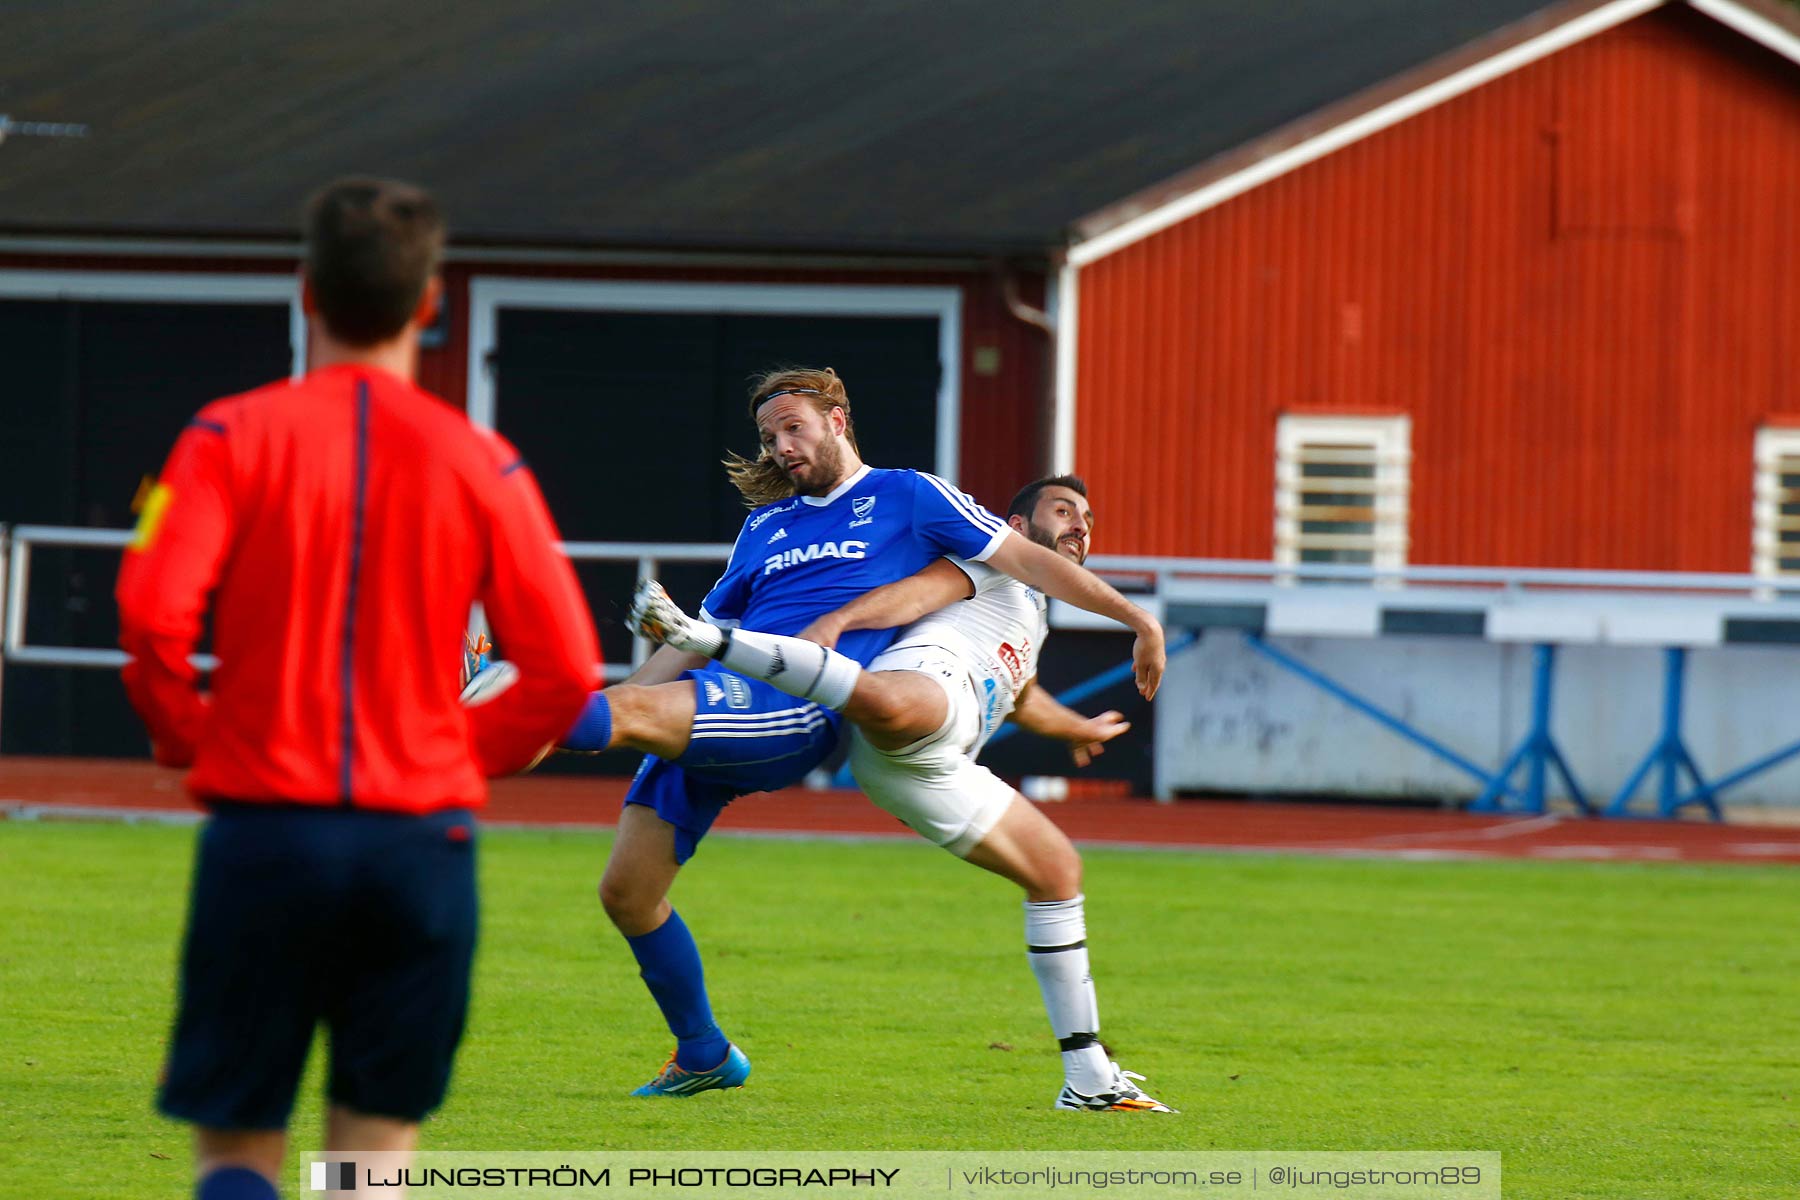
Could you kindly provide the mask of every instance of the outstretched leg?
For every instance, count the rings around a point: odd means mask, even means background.
[[[559,744],[560,748],[585,752],[597,752],[618,748],[633,749],[669,760],[679,757],[687,748],[696,711],[695,687],[691,680],[685,679],[653,685],[620,684],[591,694],[579,718]]]
[[[715,659],[727,669],[766,682],[786,693],[844,714],[881,750],[900,749],[937,732],[948,712],[942,688],[912,671],[868,671],[843,654],[802,638],[744,630],[727,630],[687,615],[654,580],[641,582],[630,614],[633,627],[656,642]]]

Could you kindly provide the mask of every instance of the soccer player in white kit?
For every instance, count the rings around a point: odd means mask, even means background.
[[[723,665],[808,699],[837,656],[830,648],[844,631],[906,625],[893,644],[860,673],[849,701],[838,707],[855,726],[849,755],[853,773],[871,799],[925,837],[966,860],[1011,879],[1025,890],[1026,949],[1063,1057],[1065,1079],[1055,1107],[1087,1111],[1174,1112],[1135,1086],[1142,1076],[1120,1070],[1099,1041],[1097,1003],[1089,970],[1079,854],[1057,826],[975,759],[982,747],[1008,717],[1023,728],[1068,742],[1080,766],[1130,726],[1117,711],[1086,718],[1056,701],[1035,683],[1038,656],[1049,630],[1043,594],[982,564],[944,558],[910,578],[878,588],[816,621],[795,638],[727,629],[687,617],[653,580],[641,585],[632,610],[633,627],[656,641],[718,659]],[[1093,524],[1084,483],[1074,476],[1055,476],[1026,485],[1008,509],[1012,528],[1080,565],[1087,556]]]

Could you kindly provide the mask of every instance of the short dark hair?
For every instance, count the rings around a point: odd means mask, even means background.
[[[310,197],[305,214],[306,272],[318,314],[333,337],[354,346],[371,346],[397,336],[411,319],[440,263],[446,234],[445,222],[432,197],[422,189],[402,182],[369,178],[345,178],[329,184]]]
[[[1008,507],[1007,517],[1022,516],[1029,521],[1035,510],[1041,492],[1048,487],[1063,487],[1073,491],[1084,498],[1088,497],[1087,486],[1081,477],[1070,474],[1065,474],[1041,478],[1025,485],[1015,496]]]

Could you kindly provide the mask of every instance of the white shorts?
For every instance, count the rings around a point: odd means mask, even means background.
[[[966,665],[956,653],[933,645],[892,646],[867,667],[869,671],[911,670],[937,681],[948,699],[948,717],[935,733],[898,751],[877,750],[858,729],[852,732],[848,762],[858,782],[872,801],[936,844],[963,858],[985,838],[1013,801],[1015,791],[972,757],[982,726],[981,702]]]

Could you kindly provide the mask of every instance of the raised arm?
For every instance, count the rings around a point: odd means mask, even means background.
[[[1134,673],[1138,689],[1147,700],[1158,690],[1166,662],[1165,640],[1159,622],[1090,571],[1012,531],[986,561],[995,568],[1055,598],[1126,625],[1137,635],[1133,650]]]
[[[975,592],[968,575],[948,559],[939,559],[907,578],[875,588],[842,607],[815,620],[797,636],[832,648],[841,634],[850,630],[892,628],[907,624],[956,601],[968,598]]]

